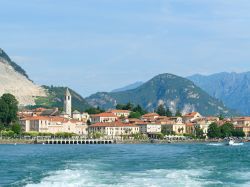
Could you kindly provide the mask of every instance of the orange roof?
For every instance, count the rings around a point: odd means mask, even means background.
[[[109,123],[96,123],[92,125],[89,126],[91,127],[138,127],[135,125],[127,123],[115,122],[111,122]]]
[[[132,111],[126,110],[110,110],[111,113],[130,113]]]
[[[197,112],[193,112],[189,113],[183,116],[186,117],[193,117],[197,114],[199,113]]]
[[[159,117],[160,115],[156,113],[149,113],[144,115],[141,117],[149,118],[147,117],[152,117],[156,116]]]
[[[73,123],[75,123],[80,122],[80,121],[73,119],[67,119],[62,117],[54,116],[30,116],[32,117],[27,117],[20,120],[28,120],[33,121],[40,120],[44,120],[56,122],[63,122],[61,123],[65,122],[69,122],[69,121]]]
[[[110,112],[106,112],[102,113],[93,115],[90,116],[94,117],[113,117],[117,118],[117,116]]]
[[[234,118],[234,120],[239,121],[250,121],[250,117],[241,117],[237,118]]]

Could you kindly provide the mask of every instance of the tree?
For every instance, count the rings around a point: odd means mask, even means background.
[[[199,127],[195,127],[195,132],[196,138],[202,139],[206,138],[204,136],[203,130]]]
[[[232,123],[226,123],[224,124],[220,127],[221,135],[222,138],[229,137],[233,135],[232,132],[233,134],[234,128],[234,127]]]
[[[172,117],[172,113],[170,109],[168,107],[166,111],[166,116],[168,117]]]
[[[175,117],[182,117],[182,113],[179,111],[181,110],[177,110],[175,114]]]
[[[224,120],[224,117],[221,113],[218,117],[219,117],[219,120]]]
[[[142,115],[146,114],[146,112],[140,105],[136,105],[138,106],[134,107],[132,111],[134,112],[138,112]]]
[[[156,112],[156,113],[160,115],[161,116],[166,116],[166,112],[165,108],[163,104],[161,104],[157,107]]]
[[[21,134],[21,128],[20,124],[16,123],[11,126],[11,130],[16,134],[18,135]]]
[[[3,94],[0,100],[0,118],[1,122],[8,126],[13,122],[17,120],[18,104],[18,102],[15,97],[11,94]]]
[[[89,108],[84,111],[87,112],[89,114],[98,114],[104,112],[104,110],[103,110],[98,107],[97,108],[93,107],[91,108]]]
[[[129,116],[129,118],[135,118],[139,119],[141,116],[142,115],[138,112],[131,112]]]
[[[1,98],[0,99],[0,122],[4,125],[6,125],[7,121],[8,110],[9,110],[7,103]]]
[[[233,136],[236,137],[245,137],[245,132],[244,134],[243,130],[239,129],[235,129],[232,133]]]
[[[207,135],[208,135],[209,138],[217,138],[221,137],[220,129],[216,123],[211,123],[209,126]]]

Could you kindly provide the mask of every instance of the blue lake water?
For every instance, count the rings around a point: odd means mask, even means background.
[[[123,186],[135,187],[148,186],[172,186],[176,187],[189,186],[250,186],[250,144],[245,144],[241,146],[225,146],[221,144],[170,144],[162,145],[151,144],[147,145],[15,145],[0,145],[0,186],[54,186],[82,186],[86,187],[91,186],[99,186],[103,187],[110,186],[114,187]]]

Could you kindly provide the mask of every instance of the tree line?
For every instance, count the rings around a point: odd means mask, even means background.
[[[18,119],[17,115],[18,109],[18,102],[16,98],[11,94],[3,94],[0,98],[0,130],[2,133],[3,134],[11,135],[16,134],[20,134],[21,132],[21,127],[18,123]]]
[[[228,122],[220,126],[216,123],[212,123],[209,125],[208,132],[207,134],[209,138],[218,138],[235,137],[244,137],[245,135],[245,134],[242,130],[238,129],[235,129],[233,124]]]

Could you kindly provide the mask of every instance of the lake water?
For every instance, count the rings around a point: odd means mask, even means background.
[[[0,145],[0,186],[40,186],[44,187],[49,186],[82,186],[86,187],[91,186],[99,186],[103,187],[110,186],[114,187],[127,186],[131,187],[152,186],[172,186],[176,187],[189,186],[250,186],[250,144],[245,144],[241,146],[225,146],[221,144],[170,144],[162,145],[151,144],[147,145],[15,145]]]

